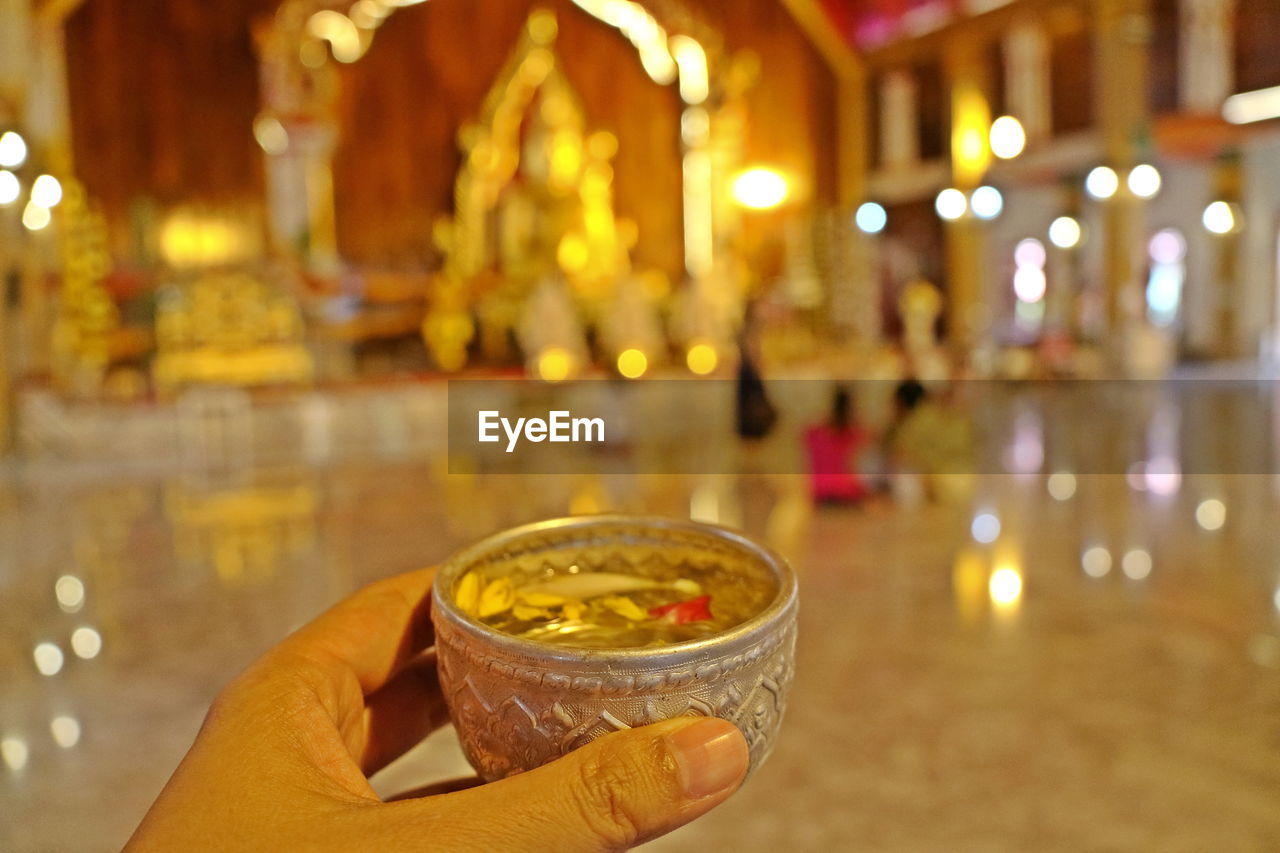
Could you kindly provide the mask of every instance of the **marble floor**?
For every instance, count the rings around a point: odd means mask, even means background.
[[[217,688],[262,650],[344,593],[371,579],[437,561],[456,547],[499,527],[550,515],[610,509],[717,518],[771,540],[795,561],[803,578],[798,678],[783,734],[771,760],[737,797],[707,818],[650,845],[653,851],[760,850],[1280,850],[1280,490],[1270,477],[1183,477],[1150,485],[1121,477],[985,476],[948,504],[875,502],[859,508],[811,508],[800,478],[481,478],[445,475],[442,461],[418,460],[225,471],[129,471],[11,462],[0,477],[0,851],[106,850],[120,847],[185,750]],[[375,780],[387,792],[466,772],[450,731],[445,730]]]

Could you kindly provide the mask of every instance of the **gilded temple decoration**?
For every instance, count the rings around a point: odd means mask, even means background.
[[[270,228],[278,250],[297,253],[313,269],[334,269],[337,263],[331,168],[338,130],[333,108],[338,81],[330,62],[354,63],[368,51],[381,24],[401,7],[416,4],[410,0],[288,0],[257,34],[264,108],[255,125],[255,135],[268,160]],[[742,95],[758,63],[753,56],[729,56],[719,35],[700,22],[679,0],[573,0],[581,10],[618,31],[634,46],[642,66],[655,84],[676,86],[683,104],[681,126],[686,270],[692,281],[732,282],[718,254],[736,252],[737,213],[726,203],[728,181],[740,165],[745,106]],[[477,204],[514,163],[487,159],[498,155],[480,140],[463,139],[473,177],[458,182],[459,210],[451,232],[439,235],[451,243],[452,269],[442,273],[423,332],[438,363],[447,369],[462,368],[475,329],[465,271],[480,269],[473,254]],[[586,214],[579,238],[556,242],[556,260],[560,267],[581,265],[576,295],[603,300],[608,293],[592,291],[591,282],[605,281],[598,272],[626,265],[621,255],[636,238],[633,228],[612,218],[608,176],[615,139],[599,134],[582,139],[579,204],[609,214]],[[513,92],[534,90],[537,77],[555,77],[555,63],[539,52],[555,39],[555,18],[548,12],[533,13],[523,81],[515,81]],[[509,259],[523,237],[514,227],[502,235]],[[515,198],[502,201],[517,221],[522,202]],[[480,277],[479,289],[502,285]],[[741,301],[739,293],[724,294],[731,301]]]
[[[177,286],[162,295],[156,318],[156,356],[153,369],[157,389],[166,393],[190,385],[221,385],[252,386],[301,383],[311,380],[314,365],[303,341],[303,322],[293,298],[244,273],[211,272],[188,284]]]
[[[102,282],[111,268],[105,221],[101,213],[91,207],[81,184],[69,177],[62,180],[63,196],[57,208],[59,228],[59,245],[63,266],[62,279],[52,333],[52,363],[55,379],[64,391],[94,393],[100,386],[110,361],[112,338],[119,326],[118,309]]]
[[[553,49],[558,27],[552,13],[538,10],[530,18],[520,42],[486,99],[478,120],[463,127],[458,135],[464,159],[456,180],[454,214],[438,223],[435,238],[445,258],[443,270],[434,278],[431,306],[423,332],[439,364],[447,370],[464,366],[475,313],[485,330],[484,340],[499,347],[522,323],[527,307],[540,316],[554,304],[594,322],[602,313],[620,280],[630,272],[629,250],[636,239],[634,224],[614,217],[611,162],[619,144],[611,132],[588,132],[580,100],[562,71]],[[584,352],[579,323],[551,322],[543,316],[532,332],[521,328],[520,339],[529,359],[553,345],[575,354]],[[568,286],[566,295],[555,282],[562,277]]]

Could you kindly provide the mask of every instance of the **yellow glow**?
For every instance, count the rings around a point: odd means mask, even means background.
[[[27,229],[34,232],[42,230],[50,224],[52,219],[50,210],[31,201],[26,206],[23,213],[22,222]]]
[[[975,623],[984,611],[988,578],[986,565],[981,553],[971,548],[964,548],[957,555],[953,570],[952,584],[957,611],[962,620],[967,623]]]
[[[718,354],[715,348],[707,343],[699,343],[690,347],[686,355],[686,362],[690,371],[698,375],[708,375],[714,372],[718,365]]]
[[[643,376],[648,368],[648,360],[646,355],[640,350],[632,348],[623,351],[617,358],[617,366],[620,374],[629,379],[637,379]]]
[[[1002,116],[992,124],[989,136],[991,149],[995,156],[1001,159],[1013,159],[1022,153],[1025,148],[1027,139],[1025,131],[1020,121],[1012,116]]]
[[[250,238],[243,229],[227,219],[192,213],[177,212],[168,217],[160,228],[160,254],[170,266],[177,268],[208,267],[228,264],[244,259],[251,253]]]
[[[735,200],[744,207],[754,210],[768,210],[776,208],[783,204],[789,196],[790,188],[787,178],[776,170],[762,167],[757,167],[742,172],[734,179],[732,189]]]
[[[51,735],[58,746],[65,749],[72,748],[79,742],[81,735],[81,728],[79,723],[73,716],[61,715],[53,718],[50,723]]]
[[[63,199],[63,190],[60,182],[54,177],[50,175],[40,175],[33,183],[31,191],[31,202],[38,206],[52,209]]]
[[[288,150],[289,140],[287,131],[279,120],[270,116],[262,116],[254,124],[254,131],[255,139],[266,154],[273,156],[283,155]]]
[[[998,607],[1008,607],[1017,603],[1021,599],[1023,588],[1023,582],[1021,574],[1013,567],[1005,566],[996,569],[991,575],[988,585],[988,590],[992,603]]]
[[[683,166],[684,178],[685,250],[687,271],[695,278],[710,274],[714,266],[715,240],[713,217],[713,167],[711,157],[704,151],[690,151],[685,155]]]
[[[954,128],[952,133],[951,146],[954,173],[961,185],[977,184],[990,165],[991,151],[989,143],[990,117],[987,101],[979,88],[971,85],[960,85],[954,94]]]
[[[720,497],[715,485],[700,485],[693,490],[690,497],[690,519],[697,521],[713,524],[720,524],[721,516]]]
[[[562,238],[557,251],[557,258],[560,268],[567,273],[575,274],[582,272],[590,261],[590,248],[581,235],[575,232],[571,232]]]
[[[681,97],[687,104],[696,105],[705,102],[709,95],[709,75],[707,57],[702,45],[693,38],[681,35],[671,39],[670,44],[674,58],[679,70],[679,85]]]
[[[21,166],[25,162],[28,150],[24,139],[17,132],[9,131],[0,136],[0,166],[10,168]]]
[[[25,768],[29,758],[29,748],[23,739],[15,737],[7,737],[0,741],[0,756],[9,769],[16,772]]]
[[[333,10],[322,10],[313,14],[308,20],[307,31],[314,37],[328,42],[335,59],[343,63],[352,63],[359,59],[365,50],[359,29],[349,17]]]
[[[559,382],[567,379],[571,372],[573,361],[571,354],[562,347],[548,347],[538,356],[537,371],[540,378],[548,382]]]
[[[61,609],[65,612],[72,613],[77,612],[82,608],[85,597],[85,588],[83,583],[78,577],[70,575],[64,575],[55,582],[55,595]]]

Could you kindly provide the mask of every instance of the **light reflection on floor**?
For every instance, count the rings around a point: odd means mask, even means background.
[[[796,560],[803,578],[800,672],[784,735],[772,759],[742,794],[712,816],[651,846],[655,850],[1010,849],[1278,849],[1280,838],[1280,499],[1269,477],[1189,478],[1135,482],[1122,477],[986,477],[966,504],[903,509],[884,501],[856,509],[810,509],[799,478],[472,478],[443,475],[440,462],[191,475],[84,475],[48,466],[9,469],[0,488],[0,673],[0,850],[94,849],[120,845],[183,753],[217,687],[280,636],[350,589],[379,576],[423,565],[494,529],[549,515],[610,509],[717,518],[767,537]],[[463,771],[460,757],[445,732],[384,773],[378,787],[387,792]]]

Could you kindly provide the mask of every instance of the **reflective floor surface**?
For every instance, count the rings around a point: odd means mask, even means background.
[[[707,818],[651,845],[653,851],[762,850],[1280,850],[1280,490],[1271,478],[983,477],[949,504],[874,502],[862,507],[811,508],[800,478],[474,478],[444,475],[442,462],[367,463],[337,468],[144,473],[10,464],[0,489],[0,746],[0,850],[106,850],[120,847],[185,750],[217,688],[261,651],[344,593],[371,579],[428,564],[492,530],[539,517],[611,509],[719,519],[769,539],[795,561],[803,578],[798,681],[774,756],[736,798]],[[375,784],[387,793],[467,772],[450,732],[445,730],[383,773]]]

